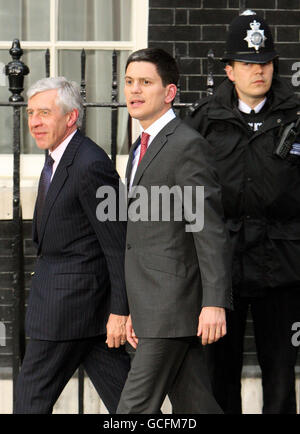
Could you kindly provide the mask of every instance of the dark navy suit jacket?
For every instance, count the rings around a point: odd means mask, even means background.
[[[33,238],[38,250],[38,256],[30,293],[26,318],[26,333],[30,338],[48,340],[67,340],[94,336],[106,333],[106,323],[110,313],[128,315],[128,310],[124,274],[124,259],[126,226],[125,222],[111,221],[101,222],[97,220],[96,211],[99,201],[96,197],[96,190],[103,185],[111,185],[118,194],[119,184],[119,177],[106,153],[88,138],[77,132],[66,148],[51,182],[44,206],[39,240],[37,236],[36,219],[36,210],[33,222]]]

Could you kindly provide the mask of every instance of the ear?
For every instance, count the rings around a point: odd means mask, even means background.
[[[68,116],[67,125],[69,128],[76,124],[79,114],[78,110],[77,109],[73,109],[72,111],[68,113]]]
[[[231,80],[233,82],[235,81],[234,77],[234,73],[233,68],[231,65],[226,65],[225,70],[226,73],[229,80]]]
[[[177,92],[177,88],[175,84],[170,84],[166,86],[166,92],[165,103],[169,104],[170,103],[174,100],[175,97]]]

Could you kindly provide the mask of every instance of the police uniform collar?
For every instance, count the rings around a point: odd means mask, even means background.
[[[259,113],[265,104],[267,100],[266,96],[263,101],[262,101],[258,104],[252,109],[250,106],[240,99],[238,99],[238,107],[241,112],[248,114],[250,114],[252,110],[256,113]]]

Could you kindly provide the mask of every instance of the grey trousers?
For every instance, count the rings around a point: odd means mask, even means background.
[[[198,338],[194,337],[186,338],[140,338],[121,397],[117,410],[117,414],[151,414],[160,413],[160,409],[165,397],[169,396],[174,413],[214,414],[223,413],[212,394],[208,374],[204,359],[202,346]]]

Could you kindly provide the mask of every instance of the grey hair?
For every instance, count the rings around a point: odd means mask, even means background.
[[[58,97],[56,102],[58,106],[62,108],[63,113],[68,113],[74,109],[78,110],[79,115],[76,123],[79,128],[82,126],[83,114],[83,103],[81,98],[79,85],[73,81],[69,81],[64,77],[52,77],[48,78],[44,78],[39,80],[35,83],[31,85],[27,92],[27,97],[29,99],[38,93],[49,90],[58,89]]]

